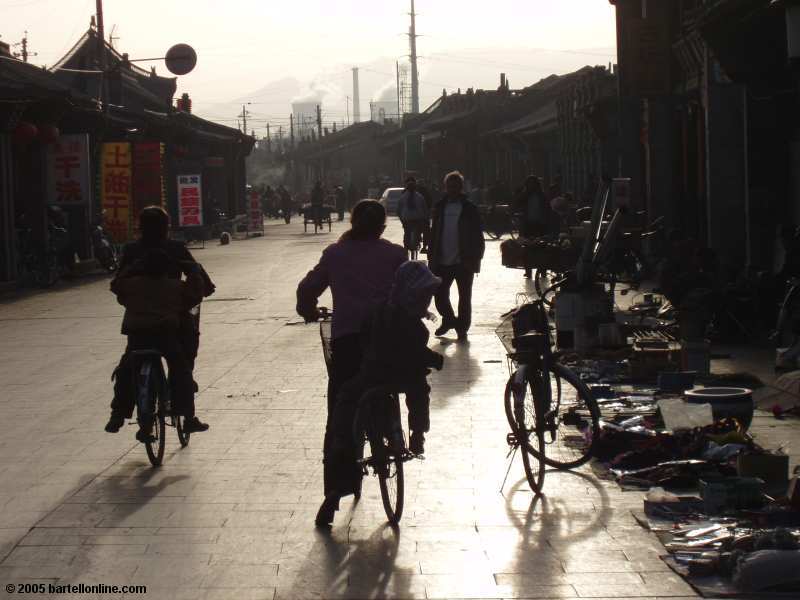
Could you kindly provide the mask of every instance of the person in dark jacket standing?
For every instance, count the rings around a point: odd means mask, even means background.
[[[446,195],[434,206],[431,239],[429,246],[429,263],[432,271],[443,280],[435,296],[436,308],[442,318],[442,324],[434,333],[438,336],[442,336],[452,329],[456,329],[459,339],[465,340],[471,324],[471,300],[474,275],[480,272],[480,265],[485,249],[480,214],[476,206],[469,202],[463,192],[464,178],[460,172],[455,171],[448,174],[445,179]],[[454,312],[450,299],[450,288],[455,280],[459,294],[458,317]]]

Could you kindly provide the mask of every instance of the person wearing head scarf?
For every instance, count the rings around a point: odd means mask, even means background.
[[[364,353],[358,375],[342,387],[331,417],[332,433],[329,437],[326,453],[330,458],[336,489],[327,495],[317,515],[316,524],[323,527],[332,523],[340,498],[356,492],[359,488],[361,475],[357,462],[359,451],[353,435],[353,425],[358,404],[367,391],[387,387],[406,396],[410,434],[409,450],[416,455],[424,453],[425,434],[430,428],[429,410],[430,398],[427,377],[431,369],[441,370],[445,358],[427,347],[430,334],[424,322],[433,297],[441,282],[422,261],[407,261],[397,269],[388,300],[380,304],[365,324],[363,333]]]

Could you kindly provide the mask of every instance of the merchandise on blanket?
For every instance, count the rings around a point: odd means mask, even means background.
[[[655,466],[633,470],[624,470],[612,469],[611,472],[615,475],[620,486],[624,488],[639,488],[646,489],[656,486],[675,489],[689,489],[695,487],[704,478],[720,477],[729,473],[724,466],[697,460],[682,460],[676,461],[663,462]]]
[[[795,590],[800,593],[800,550],[760,550],[743,556],[739,560],[733,578],[734,584],[741,589],[751,591],[759,591],[771,589],[779,589],[783,591]]]
[[[762,492],[763,483],[760,479],[739,477],[728,477],[724,478],[709,478],[700,480],[700,495],[704,502],[704,509],[707,514],[718,514],[727,511],[761,507],[764,503],[764,498]]]

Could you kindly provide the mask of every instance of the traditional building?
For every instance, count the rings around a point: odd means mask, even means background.
[[[250,153],[255,140],[236,130],[192,116],[189,96],[179,99],[180,110],[172,106],[177,82],[137,67],[106,43],[99,44],[95,29],[90,29],[60,62],[48,71],[14,59],[6,46],[0,45],[0,274],[0,281],[13,281],[16,276],[20,240],[15,229],[32,231],[25,237],[42,250],[48,247],[48,209],[56,206],[67,223],[73,248],[81,259],[90,259],[89,223],[103,211],[106,225],[118,243],[135,236],[136,213],[147,204],[164,204],[177,226],[199,224],[205,206],[215,205],[231,215],[246,213],[244,158]],[[179,201],[180,178],[194,181],[185,202]],[[105,58],[96,59],[101,48]]]
[[[790,162],[800,155],[795,149],[797,87],[787,59],[787,3],[762,0],[679,0],[671,3],[642,0],[609,0],[616,6],[621,117],[620,126],[629,151],[622,156],[622,171],[634,179],[634,193],[640,195],[651,216],[665,215],[668,223],[707,243],[732,270],[742,266],[771,267],[776,227],[800,216],[794,196],[796,189]]]

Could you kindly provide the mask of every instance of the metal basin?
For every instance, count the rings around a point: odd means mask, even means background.
[[[707,403],[711,405],[713,417],[717,421],[727,418],[736,418],[746,430],[752,422],[754,407],[752,390],[746,388],[726,387],[712,387],[710,388],[698,388],[685,392],[686,400],[692,403],[700,404]]]

